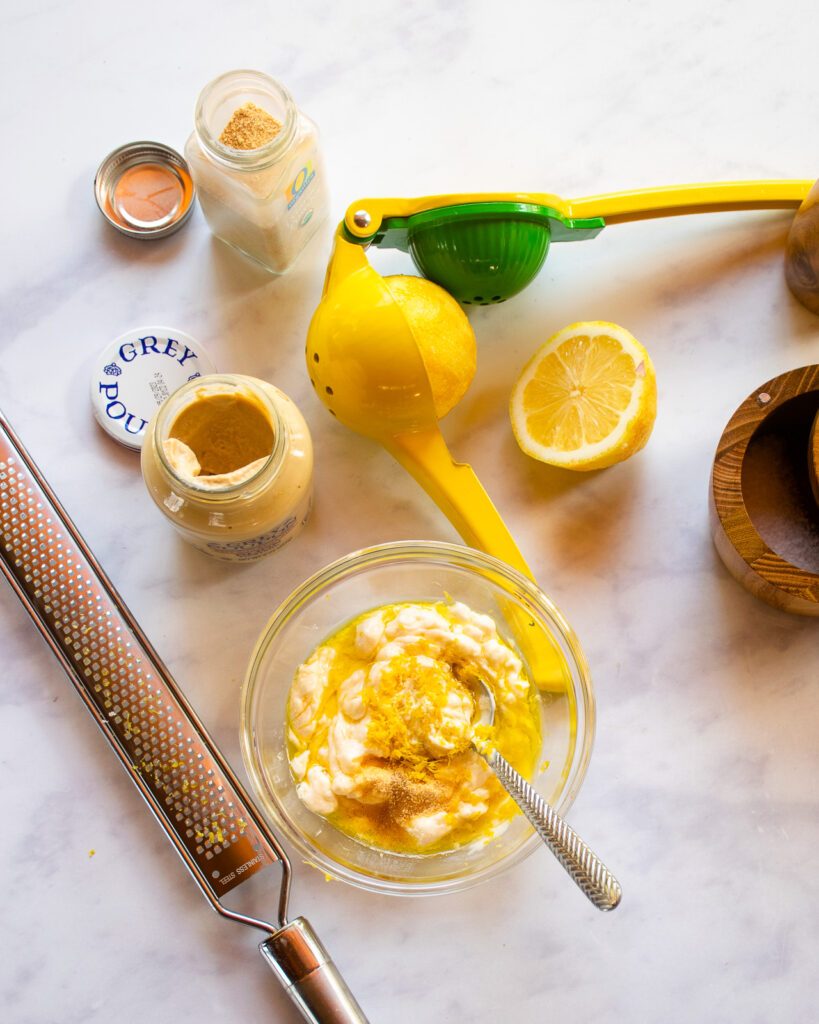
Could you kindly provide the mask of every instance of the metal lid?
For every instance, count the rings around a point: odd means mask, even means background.
[[[163,144],[147,141],[138,141],[118,147],[102,161],[95,176],[94,187],[97,204],[109,223],[122,233],[136,238],[157,238],[169,235],[179,229],[188,219],[193,209],[195,189],[187,163],[178,152]]]
[[[95,417],[106,432],[121,444],[138,451],[142,447],[148,423],[164,400],[185,383],[197,377],[216,372],[210,357],[189,334],[167,327],[137,327],[125,333],[105,347],[95,361],[91,383],[91,399]]]

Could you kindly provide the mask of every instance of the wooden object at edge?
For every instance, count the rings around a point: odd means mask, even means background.
[[[732,575],[753,595],[785,611],[810,616],[819,616],[819,574],[795,566],[771,550],[756,530],[746,508],[742,491],[742,468],[749,441],[764,419],[787,401],[800,395],[819,391],[819,365],[810,365],[782,374],[758,388],[741,404],[729,421],[718,444],[709,487],[709,504],[712,538],[720,556]],[[814,438],[817,431],[814,423]]]

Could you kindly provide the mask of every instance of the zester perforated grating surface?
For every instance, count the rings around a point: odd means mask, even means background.
[[[39,619],[73,665],[75,682],[98,713],[96,717],[112,731],[133,772],[138,774],[155,798],[154,810],[162,814],[194,859],[217,897],[274,859],[254,828],[242,817],[240,800],[170,687],[161,669],[146,651],[68,529],[52,509],[49,498],[9,442],[0,433],[0,553],[6,567],[36,609]]]

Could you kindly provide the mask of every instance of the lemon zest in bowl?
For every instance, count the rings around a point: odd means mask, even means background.
[[[379,677],[377,685],[369,683],[362,689],[362,698],[369,715],[368,738],[374,745],[383,750],[386,759],[403,762],[413,773],[433,771],[441,755],[431,752],[424,738],[434,734],[439,747],[448,748],[446,756],[461,752],[470,745],[470,736],[445,714],[452,689],[456,688],[473,700],[468,689],[453,674],[449,666],[439,663],[427,665],[405,655],[393,659]]]

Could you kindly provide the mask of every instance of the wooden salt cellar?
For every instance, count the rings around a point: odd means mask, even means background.
[[[812,491],[809,469],[811,458],[817,459],[817,430],[813,430],[819,411],[819,366],[813,364],[776,377],[751,394],[735,412],[719,441],[710,483],[710,516],[713,541],[726,567],[749,592],[781,609],[802,615],[819,616],[819,507]]]

